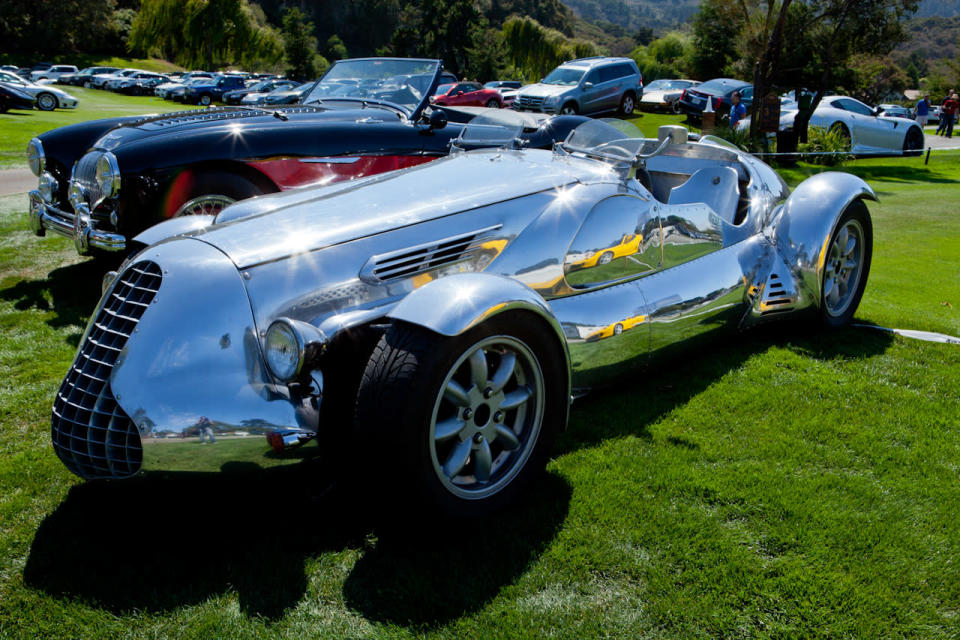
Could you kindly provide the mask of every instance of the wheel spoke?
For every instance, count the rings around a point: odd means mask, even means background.
[[[434,431],[434,437],[435,441],[440,442],[444,441],[456,436],[462,431],[465,426],[465,422],[461,421],[458,417],[454,417],[437,424]]]
[[[849,238],[849,231],[845,226],[841,231],[840,236],[839,234],[835,243],[836,251],[836,256],[845,255],[845,247],[847,246]]]
[[[848,270],[852,270],[856,268],[858,263],[855,259],[848,259],[843,265],[844,268]]]
[[[450,380],[444,390],[444,398],[457,406],[466,407],[470,405],[469,397],[467,393],[460,384],[453,380]]]
[[[475,460],[475,469],[474,471],[475,479],[480,482],[485,482],[489,480],[492,464],[492,456],[489,444],[485,439],[476,451],[474,456]]]
[[[472,449],[472,443],[470,439],[458,443],[443,466],[443,472],[447,477],[451,479],[458,475],[464,468],[470,456]]]
[[[532,393],[531,389],[525,386],[523,386],[505,395],[504,399],[499,408],[502,410],[510,410],[515,409],[526,402],[530,397]]]
[[[469,358],[469,362],[472,384],[482,389],[486,386],[488,377],[488,368],[486,356],[482,348],[473,352]]]
[[[510,429],[501,425],[496,426],[497,442],[502,444],[503,448],[509,450],[515,450],[519,448],[521,444],[515,433]]]
[[[857,240],[855,236],[851,234],[848,234],[848,239],[845,245],[844,257],[848,257],[852,254],[855,249],[857,244]]]
[[[492,379],[492,387],[494,392],[499,392],[507,383],[514,373],[516,362],[516,355],[512,352],[505,352],[502,357],[499,365]]]

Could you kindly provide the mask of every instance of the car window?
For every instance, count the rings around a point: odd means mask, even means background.
[[[600,83],[601,79],[600,70],[594,69],[596,70],[591,71],[586,75],[585,82],[590,82],[596,84]]]
[[[833,103],[836,105],[845,110],[862,115],[870,116],[874,115],[873,111],[865,105],[853,99],[846,98]]]
[[[442,84],[437,87],[436,94],[443,95],[449,92],[455,85],[453,84]]]

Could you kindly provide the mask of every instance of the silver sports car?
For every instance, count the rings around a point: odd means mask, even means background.
[[[551,438],[566,425],[571,398],[613,381],[682,346],[801,313],[830,328],[848,323],[860,302],[871,262],[872,226],[864,201],[876,199],[868,184],[846,173],[819,173],[790,192],[772,168],[716,138],[689,141],[684,127],[664,127],[650,140],[625,123],[588,120],[552,151],[523,149],[522,130],[477,121],[465,128],[459,147],[500,144],[500,148],[456,152],[428,165],[319,188],[309,188],[245,200],[212,217],[183,217],[155,226],[138,238],[150,245],[104,278],[104,293],[53,403],[52,441],[63,463],[83,478],[123,478],[153,470],[216,471],[232,460],[265,467],[320,457],[371,480],[391,502],[460,515],[484,514],[514,499],[546,464]]]

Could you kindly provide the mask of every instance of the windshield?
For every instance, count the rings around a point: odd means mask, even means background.
[[[646,87],[645,91],[660,91],[674,89],[682,89],[689,88],[693,84],[689,81],[681,80],[674,80],[660,79],[650,82]]]
[[[505,110],[495,110],[488,114],[474,118],[466,124],[457,139],[456,146],[463,148],[502,147],[512,148],[522,146],[521,138],[525,126],[529,124],[527,119],[521,114],[515,111],[507,109]]]
[[[351,101],[356,102],[373,101],[395,105],[412,114],[421,106],[439,71],[439,62],[435,60],[401,59],[372,59],[341,60],[334,64],[313,88],[303,102],[307,104],[319,102]]]
[[[720,95],[725,94],[729,91],[749,86],[748,84],[737,80],[725,79],[715,79],[698,85],[696,91],[707,93],[714,95]]]
[[[584,69],[568,67],[558,67],[549,74],[541,83],[546,84],[570,86],[577,85],[586,71]]]
[[[571,132],[562,144],[563,148],[570,153],[581,153],[616,161],[632,161],[644,148],[646,142],[640,129],[631,123],[613,119],[601,119],[584,122]]]

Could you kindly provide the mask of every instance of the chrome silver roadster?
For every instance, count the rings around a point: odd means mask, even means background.
[[[149,229],[138,240],[150,245],[104,279],[104,293],[54,403],[51,434],[57,454],[72,471],[85,478],[123,478],[151,470],[213,471],[239,461],[264,467],[319,458],[342,463],[375,480],[379,491],[446,513],[473,515],[488,512],[517,497],[546,463],[551,439],[566,423],[571,399],[682,345],[801,313],[832,328],[849,322],[861,299],[870,266],[873,228],[864,201],[876,199],[869,185],[849,174],[823,173],[805,181],[791,193],[771,167],[715,138],[690,141],[683,127],[662,127],[653,140],[617,121],[587,121],[552,150],[523,150],[520,130],[474,121],[462,133],[462,147],[500,144],[499,148],[456,152],[431,164],[350,182],[259,197],[232,205],[214,217],[177,218]]]

